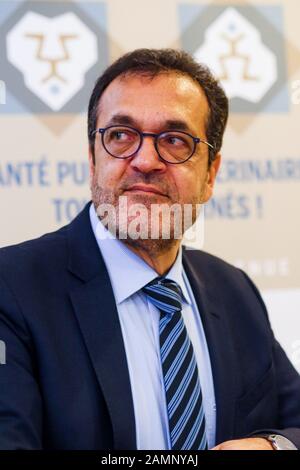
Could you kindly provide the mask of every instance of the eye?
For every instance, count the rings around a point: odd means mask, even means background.
[[[128,132],[124,131],[119,131],[119,130],[117,131],[112,131],[110,134],[110,138],[111,140],[122,141],[127,140],[129,137]]]
[[[182,135],[178,133],[167,133],[161,136],[161,144],[169,147],[176,148],[180,148],[184,147],[189,146],[189,144],[188,140],[185,135]]]
[[[183,140],[181,137],[173,136],[168,136],[167,138],[167,142],[171,145],[178,145],[176,146],[180,145],[185,144],[184,138]]]
[[[106,141],[107,143],[116,144],[127,144],[134,143],[137,139],[138,137],[137,133],[133,130],[125,128],[120,128],[116,127],[118,128],[111,128],[108,132],[106,136]]]

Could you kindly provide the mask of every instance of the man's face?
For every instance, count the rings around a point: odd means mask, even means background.
[[[90,167],[92,198],[96,208],[101,204],[111,204],[118,210],[119,196],[126,196],[128,213],[132,205],[143,204],[149,211],[152,205],[166,204],[170,206],[177,203],[183,208],[184,204],[202,204],[210,198],[220,160],[220,155],[208,169],[208,147],[203,143],[197,145],[194,155],[185,163],[173,165],[163,162],[157,154],[152,137],[145,137],[142,146],[137,154],[127,159],[117,159],[107,153],[103,147],[100,134],[96,134],[95,145],[95,166],[90,150]],[[201,87],[187,76],[171,73],[162,73],[153,78],[136,75],[121,76],[112,81],[101,97],[98,110],[97,128],[104,128],[111,125],[129,125],[143,132],[157,133],[176,128],[206,140],[206,122],[209,111],[207,100]],[[117,218],[117,234],[120,228],[118,216]],[[193,223],[197,215],[194,209]],[[141,240],[145,247],[148,242]],[[164,245],[169,244],[164,239]],[[128,224],[132,220],[128,217]]]

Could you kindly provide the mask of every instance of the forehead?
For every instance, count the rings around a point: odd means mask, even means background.
[[[200,131],[204,131],[207,117],[209,112],[209,108],[206,96],[201,87],[188,76],[171,72],[172,73],[162,73],[152,77],[140,75],[125,75],[118,77],[110,83],[101,97],[98,108],[98,124],[105,125],[114,115],[119,114],[129,115],[137,121],[143,126],[158,126],[163,125],[163,121],[172,120],[184,121],[191,130]]]

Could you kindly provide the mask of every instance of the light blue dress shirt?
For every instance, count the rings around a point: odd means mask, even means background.
[[[168,429],[168,420],[162,370],[160,356],[159,333],[159,320],[160,314],[157,308],[152,305],[141,290],[146,284],[158,276],[156,272],[122,242],[114,238],[99,220],[92,203],[90,209],[90,217],[92,228],[109,274],[114,294],[121,326],[127,359],[134,407],[137,444],[137,449],[150,450],[170,450],[170,439]],[[206,427],[209,449],[215,445],[216,415],[215,395],[209,354],[201,319],[190,285],[182,265],[182,253],[181,248],[175,262],[166,276],[179,284],[184,296],[182,311],[184,321],[193,346],[200,376],[206,422]]]

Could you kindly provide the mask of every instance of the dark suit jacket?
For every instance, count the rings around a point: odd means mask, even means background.
[[[91,228],[88,205],[71,224],[53,233],[34,240],[0,250],[0,339],[6,343],[6,365],[0,365],[0,449],[136,449],[134,410],[124,344],[110,280]],[[299,376],[274,338],[263,302],[256,288],[244,273],[219,259],[203,252],[184,250],[183,258],[184,266],[193,290],[205,330],[211,359],[217,406],[217,443],[230,439],[239,438],[264,429],[278,429],[300,448],[300,381]]]

